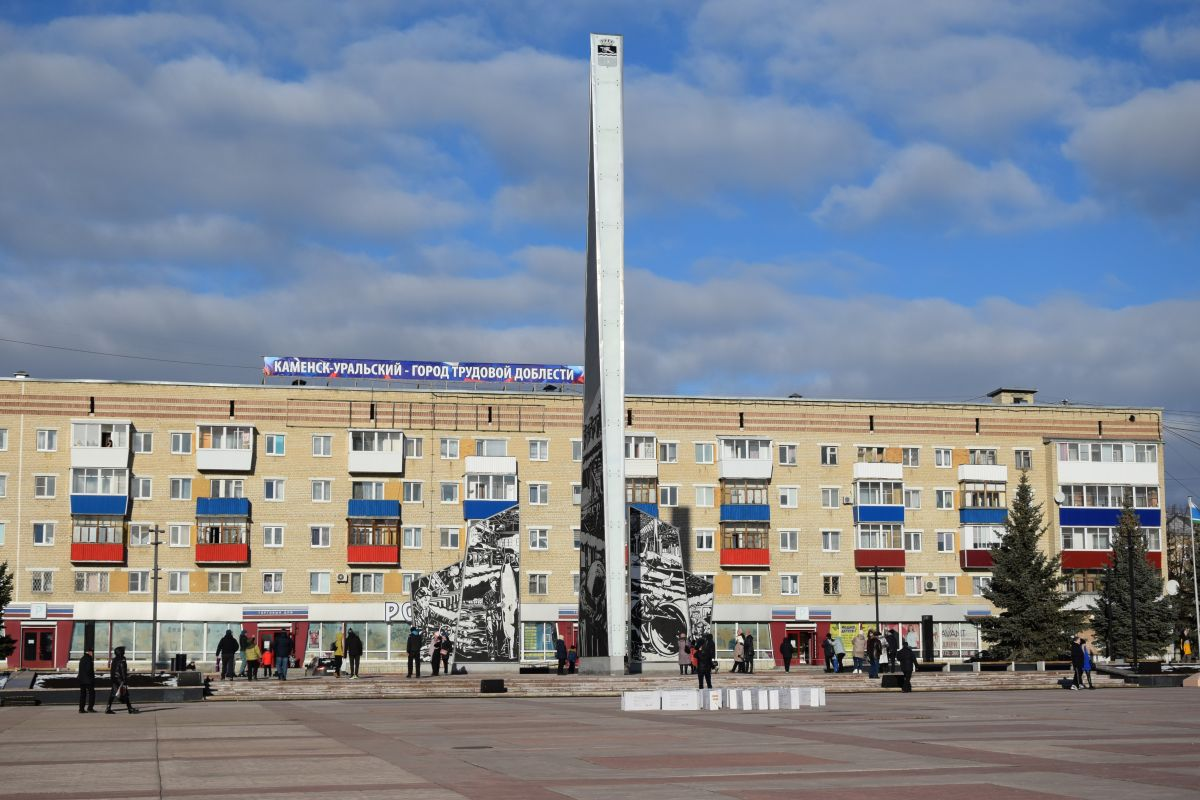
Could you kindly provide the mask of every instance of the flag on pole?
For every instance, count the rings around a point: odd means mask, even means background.
[[[1200,511],[1192,500],[1189,497],[1190,518],[1193,523],[1200,523]]]

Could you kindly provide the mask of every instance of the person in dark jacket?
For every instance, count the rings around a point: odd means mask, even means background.
[[[90,647],[79,660],[77,676],[80,690],[79,713],[96,713],[94,708],[95,702],[95,685],[94,652]]]
[[[697,672],[700,689],[712,688],[711,675],[716,656],[716,647],[712,636],[709,632],[704,637],[703,643],[699,649],[697,668]]]
[[[139,713],[137,709],[132,707],[128,688],[128,666],[125,657],[125,647],[120,646],[115,648],[110,664],[111,689],[106,708],[106,714],[113,714],[112,706],[114,699],[124,702],[130,714]]]
[[[245,652],[250,642],[244,630],[239,633],[238,639],[239,649],[239,658],[238,662],[239,666],[238,673],[238,677],[246,677],[247,668]]]
[[[408,658],[407,663],[407,677],[412,679],[415,665],[415,673],[418,680],[421,676],[421,663],[422,635],[419,628],[412,628],[406,642],[406,650]]]
[[[874,679],[879,677],[879,669],[883,648],[881,638],[877,630],[869,630],[866,651],[869,668],[869,678]]]
[[[748,633],[744,637],[743,666],[742,671],[748,673],[753,673],[754,669],[755,648],[754,643],[754,638],[752,634]]]
[[[359,679],[359,674],[360,662],[363,652],[363,642],[356,632],[351,629],[347,633],[345,644],[346,653],[349,661],[349,675],[350,679]]]
[[[894,672],[896,665],[896,659],[899,648],[899,635],[896,629],[890,627],[885,634],[885,643],[888,662],[888,674]]]
[[[781,655],[785,672],[790,672],[790,666],[795,650],[791,636],[785,636],[779,648],[780,655]]]
[[[221,661],[221,667],[220,680],[234,679],[234,668],[235,658],[240,649],[238,641],[232,634],[231,630],[227,629],[226,633],[218,643],[216,654]]]
[[[567,648],[564,640],[560,637],[556,637],[555,642],[555,654],[557,661],[557,675],[564,675],[567,658]]]
[[[287,681],[287,673],[290,666],[293,650],[293,641],[288,631],[281,631],[275,634],[273,646],[276,676],[280,680]]]
[[[822,645],[825,658],[825,672],[837,672],[836,654],[834,641],[831,633],[827,633]]]
[[[907,641],[904,642],[897,655],[902,674],[902,692],[912,692],[911,681],[911,677],[915,667],[916,659],[916,655]]]
[[[450,674],[450,667],[449,662],[451,653],[453,649],[453,644],[447,632],[443,628],[442,633],[442,640],[438,651],[440,655],[442,667],[442,674],[446,675]]]
[[[1084,652],[1081,637],[1075,636],[1072,640],[1071,649],[1070,649],[1073,674],[1071,690],[1081,690],[1083,686],[1083,682]]]

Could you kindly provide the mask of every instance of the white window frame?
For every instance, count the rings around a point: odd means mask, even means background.
[[[678,441],[669,441],[659,440],[658,445],[658,462],[670,464],[678,463]]]
[[[537,506],[549,505],[549,494],[550,484],[547,482],[527,482],[528,491],[527,495],[529,504]]]
[[[37,499],[55,499],[57,495],[57,474],[34,474],[34,497]]]
[[[676,484],[659,484],[658,491],[659,506],[663,507],[678,507],[678,502],[679,486]]]
[[[922,488],[918,487],[910,488],[906,486],[903,490],[903,502],[905,510],[921,510],[922,496]],[[910,493],[915,500],[915,504],[910,504]]]
[[[694,485],[695,499],[695,507],[700,508],[712,508],[716,506],[717,486],[708,484],[700,484]]]
[[[317,458],[332,458],[332,450],[333,436],[330,434],[313,434],[311,438],[312,443],[311,448],[311,456]]]
[[[134,500],[153,500],[153,478],[148,476],[133,476],[130,481],[131,485],[131,495]],[[144,485],[146,491],[141,491]]]
[[[715,551],[715,541],[716,529],[699,528],[693,530],[694,536],[695,550],[698,552],[711,552]]]
[[[935,510],[944,510],[952,511],[955,509],[954,500],[955,489],[947,488],[935,488]],[[948,498],[948,504],[944,504],[945,498]]]
[[[582,500],[582,484],[578,483],[571,483],[572,495],[572,505],[577,506],[581,506]]]
[[[958,596],[957,587],[957,574],[936,574],[938,587],[937,592],[938,596],[947,597]],[[947,585],[950,587],[951,591],[943,591]]]
[[[445,550],[460,550],[462,541],[462,530],[461,526],[439,526],[439,548]]]
[[[778,464],[781,466],[797,466],[798,462],[798,445],[794,443],[778,443],[777,448]]]
[[[798,596],[800,593],[800,573],[780,573],[780,594],[783,596]]]
[[[906,528],[902,530],[902,539],[905,552],[922,552],[923,542],[923,529],[910,529]],[[915,542],[916,547],[909,547]]]
[[[331,573],[327,570],[309,570],[309,593],[317,595],[326,595],[330,594],[332,581]],[[324,587],[322,589],[322,575]],[[317,586],[314,589],[314,580]]]
[[[738,597],[757,597],[762,595],[762,574],[731,574],[731,596]]]
[[[57,568],[28,568],[30,579],[30,593],[36,595],[53,594],[54,590],[54,578]],[[36,585],[40,582],[40,586]]]
[[[330,549],[332,545],[332,526],[327,524],[315,523],[308,524],[309,536],[309,543],[310,549]]]
[[[262,525],[263,535],[263,547],[271,549],[282,548],[284,544],[286,532],[286,525],[277,523],[266,523]],[[273,542],[271,537],[267,532],[274,531],[278,533],[277,540]]]
[[[716,456],[716,443],[712,441],[697,441],[692,443],[694,444],[694,455],[696,464],[714,464]]]
[[[403,454],[406,459],[423,459],[423,437],[412,437],[404,434],[403,439]]]
[[[175,548],[190,548],[192,543],[192,523],[173,522],[168,524],[166,532],[168,537],[167,541],[168,547]],[[182,540],[178,539],[174,534],[182,534]]]
[[[842,595],[840,585],[841,573],[821,573],[822,587],[822,597],[839,597]],[[828,591],[832,581],[835,586],[835,591]]]
[[[542,462],[549,461],[549,447],[550,443],[548,439],[541,438],[528,439],[529,455],[529,461]]]
[[[1014,468],[1018,470],[1032,469],[1033,453],[1033,448],[1025,447],[1013,448],[1013,458]],[[1028,462],[1027,466],[1021,467],[1021,454],[1025,454],[1027,458]]]
[[[779,529],[779,548],[780,552],[799,552],[799,545],[800,533],[799,529]]]
[[[800,486],[778,486],[778,493],[779,507],[782,509],[799,509]]]
[[[549,584],[551,572],[528,572],[526,587],[530,596],[545,596],[549,594]]]
[[[169,476],[169,499],[173,501],[190,502],[193,498],[194,490],[192,477],[188,476]],[[186,486],[186,497],[183,490]]]
[[[286,454],[286,434],[282,433],[267,433],[263,435],[264,446],[264,454],[271,457],[284,457]],[[282,443],[282,447],[278,446]]]
[[[310,501],[314,503],[332,503],[332,488],[333,480],[330,478],[310,478]],[[323,491],[318,491],[318,487],[323,487]]]
[[[55,543],[58,522],[54,520],[30,520],[33,547],[53,547]],[[41,526],[43,541],[37,542],[37,536],[38,526]]]
[[[286,479],[282,477],[264,477],[263,482],[263,498],[265,502],[285,502],[286,498]],[[277,488],[274,489],[275,496],[269,496],[268,484]]]
[[[153,445],[154,431],[135,431],[131,432],[131,448],[133,454],[149,454],[153,453]]]
[[[206,579],[207,589],[210,594],[242,594],[244,587],[244,570],[231,571],[227,570],[206,571]],[[227,577],[229,588],[221,588],[221,584]],[[213,589],[213,581],[215,577],[217,584],[217,588]],[[236,581],[237,589],[232,588]]]
[[[423,526],[417,525],[404,525],[401,529],[401,540],[403,549],[412,549],[417,550],[423,548]],[[410,532],[414,534],[410,541]]]
[[[460,457],[460,439],[453,437],[439,437],[439,458],[442,460],[458,460]]]
[[[918,468],[920,465],[920,453],[921,447],[918,445],[901,446],[901,460],[902,466],[910,468]],[[911,454],[913,456],[912,463],[909,463]]]
[[[35,435],[35,446],[37,452],[57,452],[58,428],[37,428]]]
[[[839,460],[839,444],[819,444],[819,465],[826,467],[834,467],[838,466]]]
[[[354,595],[371,595],[384,593],[385,573],[374,571],[354,571],[350,573],[350,593]],[[370,588],[365,588],[365,583],[363,579],[370,578]],[[354,588],[357,582],[358,588]]]
[[[402,482],[402,491],[403,503],[410,504],[423,504],[423,481],[406,480]]]
[[[190,570],[173,570],[167,570],[167,594],[190,594]]]
[[[532,526],[527,529],[528,533],[529,550],[534,551],[547,551],[551,548],[549,544],[550,538],[550,528],[545,526]]]
[[[821,509],[835,509],[840,507],[841,501],[840,486],[820,486],[821,498]],[[832,492],[832,503],[830,503],[830,492]]]
[[[265,570],[261,572],[261,587],[263,595],[272,594],[284,594],[284,570]]]
[[[571,447],[571,461],[577,463],[582,462],[582,450],[583,446],[582,439],[570,439]]]
[[[841,551],[840,545],[842,530],[826,528],[821,530],[821,551],[827,553],[835,553]],[[832,534],[837,546],[832,548],[828,546],[830,538],[826,534]]]
[[[940,554],[953,554],[955,550],[956,531],[952,530],[938,530],[936,533],[936,552]],[[944,544],[948,541],[949,545],[948,550]]]
[[[992,580],[992,574],[986,574],[982,575],[972,575],[972,597],[983,597],[987,587],[979,585],[981,581],[986,581],[989,587]]]
[[[941,469],[949,469],[953,467],[953,448],[942,446],[933,447],[934,451],[934,467]]]
[[[170,445],[170,453],[173,455],[189,455],[193,453],[194,449],[194,431],[169,431]]]
[[[441,504],[446,505],[451,505],[460,503],[461,491],[461,484],[456,481],[445,481],[439,483],[439,499]],[[447,487],[452,489],[452,497],[447,500],[446,493]]]

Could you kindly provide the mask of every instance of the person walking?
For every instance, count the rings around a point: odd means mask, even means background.
[[[96,713],[94,708],[95,702],[95,684],[94,653],[93,649],[88,648],[79,660],[77,676],[80,691],[79,706],[79,713]]]
[[[785,672],[790,672],[790,666],[795,650],[791,636],[785,636],[779,648],[780,655],[781,655]]]
[[[243,651],[246,666],[245,673],[248,681],[256,681],[261,656],[261,652],[256,642],[251,637]]]
[[[1082,637],[1076,636],[1072,638],[1071,651],[1071,660],[1073,672],[1071,690],[1082,690],[1082,678],[1084,662],[1084,657],[1082,641]]]
[[[442,640],[439,649],[442,667],[442,675],[451,675],[450,665],[449,663],[453,645],[448,633],[443,628],[442,633]]]
[[[839,636],[834,638],[835,668],[835,673],[840,673],[844,665],[844,659],[846,652],[843,639]]]
[[[289,632],[281,631],[275,635],[273,644],[276,678],[282,681],[286,681],[293,650],[293,644]]]
[[[744,652],[745,648],[744,641],[744,636],[740,630],[736,638],[733,650],[733,665],[732,672],[742,672],[744,663]]]
[[[836,654],[834,641],[831,633],[827,632],[826,636],[822,643],[822,646],[825,659],[825,673],[836,672]]]
[[[866,654],[866,638],[860,630],[852,639],[852,648],[853,670],[853,674],[861,674]]]
[[[555,642],[555,654],[557,662],[557,674],[561,676],[565,671],[567,656],[567,650],[565,642],[561,637],[556,637]]]
[[[261,660],[264,677],[268,678],[273,675],[274,655],[271,649],[271,640],[263,638]]]
[[[685,636],[680,635],[677,640],[677,661],[681,675],[687,675],[691,663],[691,658],[690,654],[691,648]]]
[[[743,671],[752,674],[754,671],[755,649],[754,638],[753,634],[747,633],[744,638],[743,665]]]
[[[889,628],[885,635],[886,648],[888,663],[888,674],[893,673],[896,667],[896,659],[899,648],[899,634],[895,628]]]
[[[216,655],[221,661],[220,678],[223,681],[227,679],[232,680],[234,676],[235,659],[240,650],[238,640],[233,636],[231,629],[227,629],[224,635],[217,645]]]
[[[896,655],[901,669],[902,677],[902,692],[912,692],[911,679],[915,666],[917,656],[906,639]]]
[[[348,629],[344,643],[344,649],[349,662],[349,675],[350,679],[359,679],[360,662],[363,651],[363,643],[361,639],[353,629]]]
[[[866,648],[869,667],[869,678],[874,679],[878,678],[879,674],[879,668],[882,652],[882,645],[881,638],[877,630],[869,631]]]
[[[704,635],[703,643],[699,649],[698,658],[698,668],[697,672],[699,685],[698,689],[712,688],[711,674],[716,657],[715,643],[711,633]]]
[[[345,639],[342,631],[338,631],[334,640],[331,652],[332,654],[335,677],[341,678],[341,669],[346,650],[345,649]]]
[[[111,689],[107,704],[105,714],[111,714],[115,713],[112,709],[113,701],[118,700],[124,702],[130,714],[140,713],[132,706],[128,686],[128,666],[125,656],[125,647],[119,646],[114,649],[110,665],[110,673]]]
[[[1086,639],[1081,639],[1081,645],[1083,652],[1083,673],[1087,680],[1089,690],[1094,690],[1095,688],[1092,678],[1093,660],[1093,653]]]
[[[419,628],[411,628],[406,642],[407,664],[407,678],[413,678],[415,664],[415,675],[418,680],[421,676],[421,660],[422,638],[421,632]]]

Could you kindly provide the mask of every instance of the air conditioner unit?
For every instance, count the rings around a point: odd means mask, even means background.
[[[842,501],[842,505],[853,505],[853,498],[850,496],[843,496]]]
[[[349,577],[347,573],[338,573],[336,576],[337,583],[342,584],[349,582]]]
[[[936,591],[937,587],[934,581],[926,581],[924,585],[926,592],[932,592]]]

